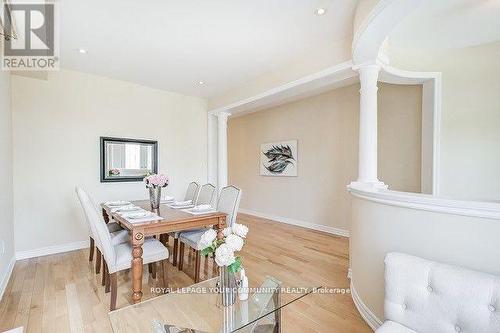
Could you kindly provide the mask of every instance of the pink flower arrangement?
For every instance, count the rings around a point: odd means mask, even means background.
[[[146,183],[146,187],[166,187],[169,183],[169,179],[166,175],[160,174],[152,174],[144,178],[144,182]]]

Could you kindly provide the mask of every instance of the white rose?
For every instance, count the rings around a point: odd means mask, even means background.
[[[225,237],[226,237],[232,234],[232,229],[231,227],[227,227],[225,228],[224,228],[222,232],[224,236]]]
[[[214,241],[217,237],[217,232],[213,229],[208,229],[201,237],[197,245],[197,249],[200,250],[202,250],[206,248],[211,246]]]
[[[234,252],[230,247],[225,244],[222,244],[216,249],[215,254],[215,260],[218,266],[222,267],[223,266],[228,266],[235,262],[236,258],[235,260]]]
[[[234,223],[232,227],[232,231],[237,235],[245,239],[249,229],[247,226],[240,224]]]
[[[232,235],[227,236],[225,240],[225,242],[229,248],[230,248],[234,251],[241,251],[242,248],[244,244],[244,239],[234,234],[230,234]]]

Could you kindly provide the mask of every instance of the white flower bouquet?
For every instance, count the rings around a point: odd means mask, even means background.
[[[208,229],[202,236],[197,245],[198,250],[202,251],[202,255],[210,255],[215,254],[215,261],[219,267],[228,267],[229,272],[236,273],[240,271],[242,263],[241,257],[235,255],[235,252],[240,252],[244,244],[244,240],[248,232],[248,227],[241,224],[234,223],[232,227],[228,227],[223,230],[224,237],[221,239],[217,239],[217,232],[213,229]]]

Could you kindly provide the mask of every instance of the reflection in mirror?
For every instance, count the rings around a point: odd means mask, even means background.
[[[139,140],[116,138],[109,138],[101,137],[101,182],[139,181],[142,181],[144,177],[148,174],[157,172],[157,141]]]

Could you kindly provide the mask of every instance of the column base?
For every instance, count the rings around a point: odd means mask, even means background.
[[[351,188],[363,190],[387,190],[389,186],[382,182],[378,181],[353,181],[355,182],[351,182],[349,186],[348,184],[348,189]]]

